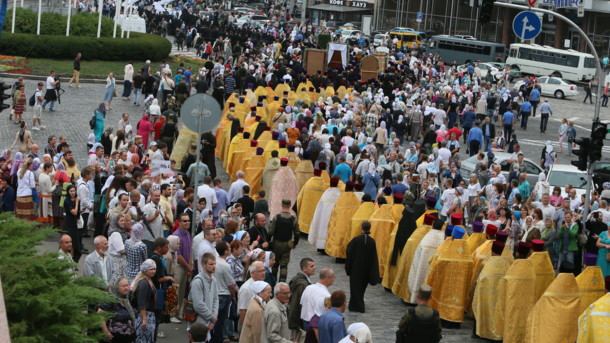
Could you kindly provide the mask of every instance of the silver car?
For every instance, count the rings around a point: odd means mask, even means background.
[[[540,172],[544,171],[538,164],[529,159],[524,158],[524,162],[530,185],[533,189],[538,180]],[[468,186],[470,175],[475,169],[478,162],[477,155],[474,155],[461,162],[461,169],[460,167],[461,174]],[[507,180],[511,164],[509,160],[513,154],[502,152],[494,152],[494,162],[500,165],[503,174]],[[485,161],[487,161],[486,157]]]

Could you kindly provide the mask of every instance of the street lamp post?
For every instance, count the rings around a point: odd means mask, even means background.
[[[501,7],[517,9],[545,13],[551,15],[558,19],[563,21],[577,31],[586,42],[594,57],[596,65],[596,76],[598,81],[593,122],[598,122],[600,116],[602,87],[603,72],[598,54],[592,42],[582,29],[568,18],[559,13],[549,10],[540,8],[536,8],[508,3],[499,2],[495,2],[494,5]],[[590,163],[587,174],[587,184],[584,209],[583,214],[583,225],[585,227],[589,209],[593,167],[596,163]]]

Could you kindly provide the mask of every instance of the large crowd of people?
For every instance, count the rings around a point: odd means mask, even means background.
[[[166,13],[145,9],[149,22],[160,20],[164,31],[209,62],[197,71],[186,65],[126,65],[121,98],[134,102],[134,113],[144,112],[135,122],[126,112],[115,125],[106,118],[121,82],[109,74],[102,102],[91,116],[86,167],[77,165],[69,137],[50,135],[43,152],[33,140],[23,115],[27,106],[34,108],[33,129],[42,131],[41,116],[47,104],[53,112],[57,94],[54,72],[28,99],[22,80],[17,83],[11,116],[20,127],[13,144],[0,155],[0,212],[14,212],[16,217],[51,225],[61,230],[59,257],[76,263],[71,272],[97,276],[119,303],[102,304],[98,310],[114,313],[100,328],[111,342],[154,342],[166,335],[160,324],[188,322],[193,341],[228,342],[372,342],[370,329],[363,323],[345,324],[344,311],[365,312],[364,296],[367,286],[379,284],[412,305],[398,324],[396,342],[439,342],[443,327],[457,327],[468,315],[476,320],[473,335],[483,339],[508,342],[591,342],[602,337],[608,320],[596,320],[609,303],[610,257],[610,184],[592,192],[584,218],[585,200],[572,185],[551,188],[544,173],[531,185],[518,137],[527,127],[529,117],[541,116],[540,132],[546,132],[548,115],[562,112],[541,99],[537,79],[527,79],[522,90],[512,90],[508,83],[509,69],[483,77],[476,63],[459,72],[454,63],[418,50],[391,49],[385,70],[372,80],[360,80],[359,59],[373,53],[372,47],[350,47],[347,65],[329,70],[306,70],[302,60],[306,48],[314,46],[318,28],[292,24],[289,7],[270,3],[265,10],[272,22],[258,27],[235,26],[235,13],[211,6],[203,17],[186,4],[177,3]],[[193,136],[179,129],[179,111],[186,98],[194,93],[211,93],[224,112],[216,131]],[[288,270],[291,254],[304,236],[317,250],[344,262],[351,292],[331,291],[336,272],[329,268],[320,269],[317,284],[315,257],[301,259],[298,272]],[[540,152],[540,166],[546,170],[554,164],[566,141],[569,155],[576,135],[574,124],[565,119],[558,132],[560,152],[548,141]],[[465,173],[460,159],[464,154],[478,158],[474,170]],[[82,239],[93,236],[95,251],[87,252]],[[509,153],[505,168],[497,162],[496,153]],[[79,53],[74,67],[87,68]],[[201,140],[201,156],[196,156],[197,140]],[[83,271],[76,267],[85,254]],[[222,180],[225,171],[231,179],[228,184]]]

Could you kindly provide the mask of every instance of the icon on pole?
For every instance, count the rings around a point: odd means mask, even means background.
[[[530,40],[535,38],[541,32],[542,24],[541,20],[536,13],[529,11],[523,11],[516,15],[513,21],[513,30],[516,36],[523,40]]]

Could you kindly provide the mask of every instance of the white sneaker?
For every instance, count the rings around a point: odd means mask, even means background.
[[[31,129],[34,130],[39,131],[40,129],[36,126],[35,126]]]
[[[179,319],[175,317],[171,317],[170,320],[171,323],[179,324],[181,323],[181,319],[180,321]]]
[[[68,83],[69,87],[73,87],[73,86],[70,82],[69,85]]]
[[[41,125],[39,128],[42,130],[46,129],[46,126]]]
[[[81,88],[83,87],[79,85],[79,86],[76,87]]]
[[[160,330],[159,330],[157,334],[157,337],[160,338],[165,338],[166,336],[164,332]]]

